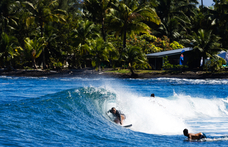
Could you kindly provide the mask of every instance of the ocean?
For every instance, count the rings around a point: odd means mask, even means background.
[[[118,146],[151,147],[155,146],[170,147],[182,146],[186,147],[217,146],[228,146],[228,79],[190,79],[168,78],[134,79],[123,79],[94,77],[92,78],[46,78],[16,77],[0,76],[0,146],[17,146],[21,147],[54,146]],[[111,115],[106,112],[113,107],[115,107],[127,116],[122,125],[132,124],[132,127],[126,128],[113,123]],[[192,133],[204,132],[208,138],[199,140],[190,141],[182,134],[185,127]],[[155,93],[155,98],[150,97],[151,93]]]

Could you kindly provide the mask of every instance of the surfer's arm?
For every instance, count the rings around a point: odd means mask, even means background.
[[[188,136],[188,140],[192,140],[192,135],[190,133]]]
[[[105,113],[107,114],[111,111],[109,110]]]

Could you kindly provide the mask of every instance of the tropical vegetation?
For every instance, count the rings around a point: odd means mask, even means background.
[[[8,70],[12,70],[16,68],[28,68],[59,69],[68,64],[68,68],[77,68],[94,67],[100,70],[105,67],[117,67],[128,68],[133,75],[135,69],[149,69],[150,67],[145,55],[149,53],[171,50],[187,47],[192,47],[194,52],[192,59],[192,63],[202,57],[206,59],[210,56],[211,60],[210,65],[219,69],[216,65],[222,64],[216,55],[220,51],[228,49],[228,0],[214,0],[214,6],[208,7],[198,4],[198,0],[152,0],[148,1],[142,0],[83,0],[85,1],[75,0],[0,0],[0,68],[4,68]],[[212,70],[209,68],[203,68],[206,70]]]

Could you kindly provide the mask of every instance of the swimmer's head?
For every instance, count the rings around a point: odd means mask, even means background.
[[[188,136],[188,129],[184,129],[183,132],[184,135],[187,136]]]

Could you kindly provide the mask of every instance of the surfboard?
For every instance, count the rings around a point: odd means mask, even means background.
[[[127,128],[132,126],[132,124],[127,125],[123,126],[123,127]]]
[[[127,125],[123,126],[123,127],[127,128],[132,126],[132,124]],[[110,116],[106,113],[106,114],[111,121],[113,122],[113,121]]]

